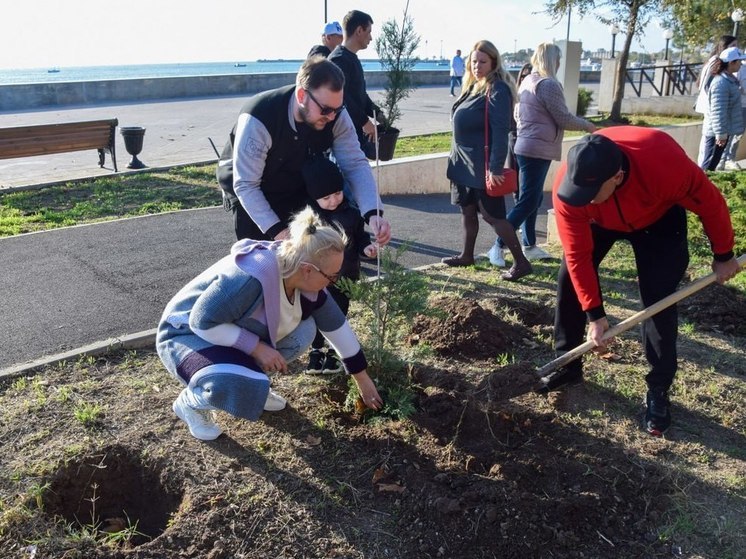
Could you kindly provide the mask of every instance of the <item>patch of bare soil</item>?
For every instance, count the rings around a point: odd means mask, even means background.
[[[679,304],[680,312],[685,319],[695,324],[698,328],[718,333],[742,336],[746,336],[746,297],[734,289],[725,285],[713,284],[695,294]]]
[[[289,399],[289,407],[252,423],[217,414],[225,433],[214,442],[197,441],[170,409],[179,389],[151,352],[123,353],[104,359],[47,368],[38,376],[6,381],[0,392],[0,547],[3,557],[126,558],[521,558],[669,557],[678,550],[657,534],[675,488],[670,474],[650,456],[660,450],[660,441],[643,440],[635,453],[604,429],[584,430],[565,415],[607,405],[630,407],[623,399],[581,385],[550,399],[533,394],[535,362],[552,358],[548,345],[525,340],[552,321],[541,305],[522,304],[496,296],[436,298],[441,317],[419,317],[409,343],[431,345],[437,357],[411,365],[411,378],[416,388],[416,414],[407,421],[367,424],[343,408],[345,377],[320,378],[291,375],[274,378],[275,389]],[[101,408],[94,421],[81,421],[83,403]],[[499,367],[497,356],[508,353],[517,357],[514,363]],[[131,527],[131,538],[102,544],[108,533],[118,538]],[[504,320],[506,307],[513,316]]]

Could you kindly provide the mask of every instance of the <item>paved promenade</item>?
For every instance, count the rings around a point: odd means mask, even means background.
[[[0,370],[104,340],[154,329],[167,300],[186,282],[226,253],[234,240],[230,216],[220,207],[215,207],[48,231],[1,239],[0,298]],[[34,112],[14,115],[0,113],[0,126],[37,122],[70,121],[89,118],[118,117],[121,125],[145,125],[147,129],[142,160],[153,167],[214,159],[208,136],[222,144],[243,99],[221,98]],[[384,197],[387,218],[393,223],[393,247],[408,241],[413,247],[405,256],[405,266],[414,267],[435,263],[443,257],[458,253],[461,243],[460,215],[446,194]],[[95,151],[0,162],[0,181],[16,185],[53,182],[91,174],[97,171]],[[452,100],[445,88],[422,88],[408,101],[402,123],[403,133],[412,134],[451,130],[448,115]],[[476,250],[485,254],[495,238],[483,223]],[[541,243],[545,237],[546,215],[544,211],[537,225]],[[119,161],[122,166],[127,162],[122,145]]]
[[[221,150],[247,96],[166,100],[155,102],[61,108],[13,113],[0,111],[0,127],[112,118],[117,118],[120,126],[141,126],[146,128],[143,150],[139,157],[148,167],[160,167],[213,160],[216,156],[209,139]],[[113,173],[112,161],[107,155],[104,169],[98,168],[98,156],[94,150],[8,160],[0,160],[0,188],[31,185]],[[450,110],[454,100],[449,94],[449,87],[420,87],[401,103],[402,117],[398,124],[404,136],[451,131]],[[124,172],[130,158],[125,149],[121,135],[117,131],[116,146],[118,169]],[[598,84],[581,84],[597,96]],[[382,95],[382,89],[373,89],[370,93],[374,101]]]
[[[0,127],[113,118],[117,118],[120,126],[141,126],[146,128],[143,150],[139,157],[149,167],[159,167],[185,163],[213,160],[216,156],[209,139],[221,150],[247,96],[166,100],[157,102],[47,109],[17,113],[0,112]],[[114,172],[109,155],[103,169],[98,168],[98,157],[95,149],[79,152],[6,160],[0,160],[0,187],[29,185],[90,176],[98,176]],[[450,131],[450,110],[453,100],[445,87],[420,87],[401,104],[403,116],[399,124],[403,135],[416,135]],[[124,171],[130,158],[125,149],[121,135],[117,132],[116,149],[118,169]],[[371,90],[371,96],[375,99],[381,94],[381,90]]]

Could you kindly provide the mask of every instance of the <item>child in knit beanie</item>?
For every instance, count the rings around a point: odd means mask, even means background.
[[[378,247],[371,242],[370,235],[364,229],[365,223],[358,209],[349,203],[343,192],[344,180],[341,172],[335,163],[324,157],[318,156],[313,158],[304,165],[303,176],[309,198],[313,200],[312,206],[322,220],[343,230],[348,238],[348,242],[339,276],[355,280],[360,278],[360,258],[373,258],[377,255]],[[310,374],[332,374],[342,372],[343,368],[340,360],[333,349],[327,348],[325,338],[317,331],[309,356],[309,362],[306,372]],[[336,285],[330,284],[326,289],[346,316],[349,309],[349,299]]]

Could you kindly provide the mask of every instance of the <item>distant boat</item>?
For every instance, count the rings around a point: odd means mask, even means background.
[[[246,67],[246,64],[244,63],[238,63],[238,62],[234,64],[234,67]]]
[[[56,67],[55,68],[51,68],[46,71],[49,73],[56,73],[60,72],[60,69]]]

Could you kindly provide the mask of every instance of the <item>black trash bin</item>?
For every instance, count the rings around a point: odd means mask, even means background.
[[[147,167],[138,159],[137,155],[142,151],[144,134],[146,129],[142,127],[121,127],[120,131],[124,141],[126,150],[132,157],[131,161],[127,164],[127,168],[132,169],[141,169]]]

